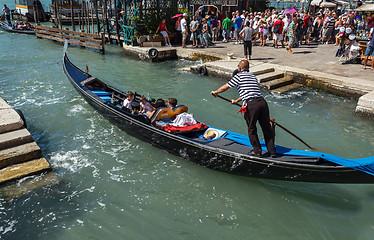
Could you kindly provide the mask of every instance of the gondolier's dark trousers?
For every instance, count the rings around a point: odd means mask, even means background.
[[[269,109],[267,103],[264,98],[260,97],[252,100],[247,100],[247,110],[244,115],[248,128],[248,134],[250,142],[254,149],[254,152],[260,154],[262,153],[260,142],[258,137],[256,124],[258,120],[264,134],[264,138],[268,152],[272,155],[275,155],[274,135],[271,126],[270,122]]]
[[[7,21],[10,26],[11,24],[10,15],[5,15]]]

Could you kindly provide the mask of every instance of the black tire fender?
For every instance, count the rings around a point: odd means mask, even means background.
[[[15,110],[22,120],[23,120],[24,124],[23,126],[26,128],[27,128],[26,120],[21,110],[19,109],[15,109]]]
[[[158,53],[159,53],[157,49],[155,48],[150,48],[148,51],[148,56],[152,59],[154,59],[158,57]]]
[[[203,65],[199,67],[198,72],[200,75],[207,75],[208,71],[207,73],[207,69],[205,65]]]

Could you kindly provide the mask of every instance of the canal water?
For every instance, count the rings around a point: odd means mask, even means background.
[[[11,34],[0,31],[0,96],[6,99],[13,107],[21,109],[26,117],[28,128],[50,163],[58,179],[58,184],[41,188],[17,198],[11,199],[0,196],[0,239],[278,239],[372,239],[374,232],[374,185],[352,185],[297,183],[248,178],[228,174],[204,168],[186,161],[128,135],[111,124],[90,107],[78,94],[62,72],[62,45],[32,36]],[[156,98],[176,97],[180,104],[186,104],[198,120],[219,127],[242,133],[246,132],[245,122],[234,106],[208,94],[226,82],[222,79],[203,77],[177,70],[194,63],[183,60],[149,64],[124,55],[118,46],[107,46],[105,55],[82,49],[68,48],[69,56],[73,63],[84,69],[87,65],[91,74],[122,90],[130,90]],[[263,91],[270,108],[271,116],[298,135],[312,146],[322,151],[348,158],[360,158],[374,155],[374,122],[352,115],[357,101],[332,95],[312,89],[305,88],[281,96]],[[278,127],[276,142],[280,145],[301,149],[306,148]],[[229,98],[237,98],[236,89],[223,94]]]

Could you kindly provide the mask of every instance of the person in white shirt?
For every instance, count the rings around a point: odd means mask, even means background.
[[[181,23],[182,39],[182,48],[185,48],[186,47],[185,44],[188,34],[188,31],[187,20],[186,20],[188,16],[187,13],[183,13],[183,20],[182,18]]]
[[[292,19],[289,13],[287,14],[286,14],[283,20],[284,24],[283,30],[283,34],[285,42],[289,41],[288,40],[288,29],[289,25],[292,20]]]
[[[132,111],[132,107],[131,104],[134,98],[134,93],[132,91],[128,91],[126,94],[127,98],[124,100],[122,108],[125,108],[131,111]]]
[[[245,12],[246,14],[245,10],[244,9],[241,16],[240,16],[244,21],[246,19],[246,15]]]
[[[255,47],[256,43],[257,40],[258,36],[258,35],[260,24],[260,16],[256,16],[254,21],[253,23],[253,27],[252,27],[254,30],[254,40],[253,44]]]
[[[140,106],[140,113],[145,113],[147,114],[153,112],[155,108],[149,103],[145,97],[146,96],[142,96],[139,98]]]

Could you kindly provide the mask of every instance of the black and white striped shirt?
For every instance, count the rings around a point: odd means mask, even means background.
[[[230,88],[235,87],[237,87],[239,94],[242,99],[243,102],[247,100],[249,100],[257,98],[262,97],[262,95],[259,88],[258,81],[258,80],[255,75],[254,75],[250,72],[247,70],[243,70],[245,71],[240,72],[233,77],[227,84]]]
[[[335,27],[335,18],[334,17],[330,17],[327,24],[328,24],[327,27],[328,28],[334,29]]]

